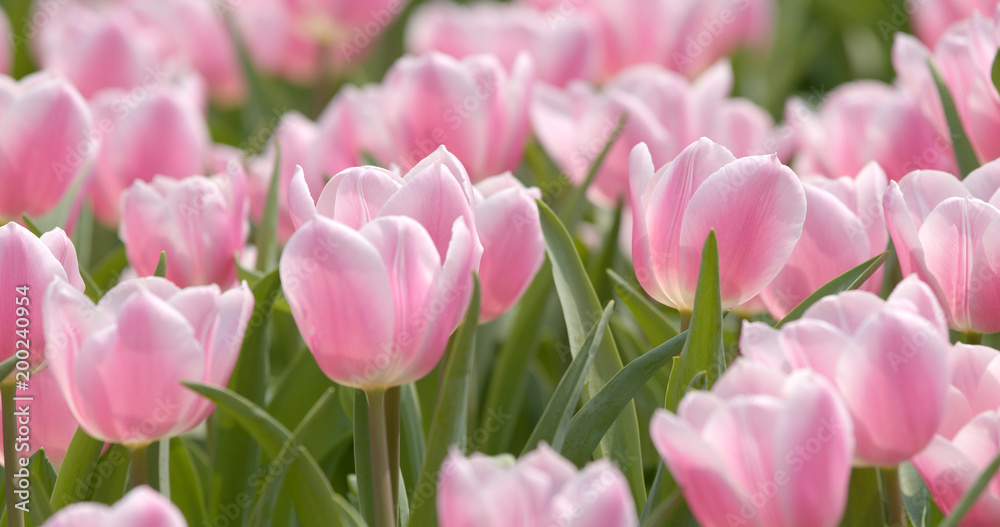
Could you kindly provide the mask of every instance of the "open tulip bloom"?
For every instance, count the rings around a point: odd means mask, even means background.
[[[0,460],[4,475],[0,515],[10,527],[653,527],[1000,526],[1000,104],[1000,9],[997,0],[926,0],[802,10],[787,0],[0,0]]]

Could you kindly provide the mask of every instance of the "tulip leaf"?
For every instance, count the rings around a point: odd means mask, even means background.
[[[680,331],[676,323],[670,320],[662,311],[652,304],[645,294],[634,287],[631,283],[609,268],[607,272],[618,295],[629,309],[646,338],[654,344],[660,344],[677,335]]]
[[[297,515],[303,526],[327,527],[332,526],[363,526],[364,522],[358,513],[345,499],[334,492],[326,476],[313,457],[299,444],[292,444],[292,433],[252,401],[226,388],[189,382],[183,384],[203,396],[213,401],[219,409],[233,417],[242,427],[254,437],[269,458],[289,463],[287,482],[296,505]],[[289,460],[293,453],[295,458]]]
[[[570,422],[562,452],[563,456],[580,467],[587,462],[605,434],[620,413],[625,409],[636,393],[653,375],[680,354],[688,335],[686,331],[651,350],[628,364],[580,409]]]
[[[538,202],[540,220],[548,254],[551,261],[556,290],[562,307],[570,342],[570,351],[575,358],[585,340],[591,321],[599,317],[603,310],[570,235],[553,211],[542,202]],[[601,429],[599,457],[618,461],[627,480],[638,508],[642,508],[647,497],[642,467],[639,425],[635,407],[632,397],[633,389],[605,428]],[[606,330],[589,375],[583,398],[584,402],[595,396],[611,379],[622,371],[622,362],[612,335]],[[586,452],[586,459],[595,453],[595,448]],[[641,384],[632,387],[638,390]]]
[[[89,499],[91,492],[90,486],[92,475],[97,465],[105,443],[89,436],[82,428],[78,428],[68,448],[59,472],[52,494],[51,507],[55,512],[67,505]]]
[[[154,271],[153,276],[158,277],[165,277],[166,273],[167,259],[165,251],[161,251],[156,267]]]
[[[569,421],[576,409],[596,352],[604,336],[614,305],[612,300],[605,308],[600,319],[588,333],[582,348],[562,377],[526,444],[521,451],[521,456],[532,450],[542,441],[548,442],[556,451],[561,449]]]
[[[860,287],[871,277],[886,260],[889,252],[885,251],[836,277],[811,294],[793,309],[781,320],[774,327],[779,328],[788,323],[801,318],[808,308],[826,296],[835,295],[850,290],[854,290]]]
[[[610,150],[620,135],[627,120],[627,113],[623,112],[616,123],[615,128],[608,130],[609,135],[601,150],[589,166],[585,180],[578,186],[574,186],[560,208],[559,218],[564,221],[566,225],[575,226],[582,216],[586,202],[586,192],[594,181]]]
[[[414,384],[410,383],[402,387],[401,432],[400,466],[406,489],[415,489],[419,478],[427,448],[426,441],[423,430],[421,408],[418,394]],[[405,496],[405,492],[400,492],[400,500]]]
[[[934,79],[942,105],[948,126],[961,178],[965,178],[981,164],[972,146],[959,116],[954,100],[950,91],[939,71],[932,61],[928,58],[927,64]]]
[[[590,255],[587,265],[588,276],[592,283],[599,299],[610,299],[612,295],[612,284],[606,271],[614,267],[619,251],[619,241],[624,203],[620,198],[612,214],[612,221],[604,237],[600,250]]]
[[[274,164],[263,211],[260,223],[257,227],[255,242],[257,249],[257,257],[256,270],[263,273],[274,267],[274,258],[276,253],[278,214],[278,193],[281,177],[281,163],[282,153],[278,140],[272,139],[275,152],[274,159]]]
[[[189,451],[181,437],[175,437],[169,440],[169,457],[171,461],[169,468],[170,494],[171,499],[183,513],[189,525],[205,525],[207,515],[202,482],[196,470]]]
[[[533,363],[540,347],[541,331],[553,285],[551,265],[547,259],[518,303],[516,316],[496,356],[489,382],[485,402],[482,407],[482,421],[480,425],[483,429],[500,428],[494,433],[489,434],[481,450],[489,455],[509,451],[516,424],[526,396],[525,383],[530,371],[525,365]]]
[[[669,520],[682,508],[683,500],[679,490],[674,490],[667,498],[663,500],[650,511],[650,513],[642,518],[640,523],[640,527],[655,527],[667,525],[677,525]]]
[[[112,444],[101,456],[94,471],[96,483],[88,500],[112,505],[124,496],[128,482],[130,454],[127,448],[120,444]]]
[[[16,355],[12,355],[7,359],[6,359],[0,363],[0,379],[6,379],[14,370],[16,366],[18,359]]]
[[[917,471],[910,462],[905,462],[899,465],[899,477],[904,506],[908,516],[914,527],[935,527],[942,521],[943,515],[934,502],[929,490]]]
[[[998,52],[994,59],[991,69],[991,79],[995,88],[1000,92],[1000,52]]]
[[[251,287],[265,275],[261,272],[254,269],[247,268],[242,265],[239,254],[235,252],[234,257],[234,263],[237,273],[237,279],[243,281],[247,281],[249,286]]]
[[[30,457],[28,467],[29,475],[28,480],[30,488],[28,499],[28,517],[33,525],[41,526],[54,512],[50,503],[50,492],[57,476],[54,468],[45,454],[43,448]]]
[[[883,515],[882,500],[879,488],[879,478],[878,469],[873,467],[857,467],[852,470],[849,483],[848,498],[844,514],[840,522],[841,527],[852,527],[864,525],[883,525]]]
[[[33,234],[37,237],[41,237],[44,232],[30,216],[23,212],[21,216],[25,227]]]
[[[428,436],[426,453],[413,500],[409,505],[410,526],[420,527],[437,525],[436,496],[437,477],[442,463],[453,445],[465,451],[468,428],[469,403],[475,351],[475,336],[479,317],[481,292],[478,278],[476,278],[469,308],[462,323],[453,336],[442,360],[444,364],[439,382],[438,391]]]
[[[104,290],[109,289],[113,286],[122,272],[128,265],[128,261],[124,245],[118,245],[114,250],[109,253],[93,268],[92,279],[96,287],[92,292],[90,283],[88,283],[86,293],[89,298],[96,302],[103,294]],[[81,274],[84,272],[81,268]]]
[[[1000,468],[1000,452],[993,457],[991,462],[980,474],[971,488],[966,491],[947,517],[939,524],[939,527],[957,527],[966,514],[968,513],[994,477]]]
[[[253,438],[242,428],[234,415],[221,413],[216,416],[213,440],[208,449],[211,455],[213,469],[211,480],[205,482],[209,494],[213,499],[209,508],[210,518],[215,518],[221,514],[231,518],[234,524],[241,523],[245,511],[243,507],[236,507],[231,514],[225,514],[220,508],[239,502],[240,495],[254,495],[248,484],[252,473],[256,470],[259,450]],[[252,286],[255,303],[238,358],[227,385],[229,389],[260,407],[264,404],[269,375],[268,352],[268,328],[270,324],[273,305],[280,292],[280,278],[276,269]]]

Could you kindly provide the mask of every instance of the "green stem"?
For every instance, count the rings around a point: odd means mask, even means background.
[[[171,495],[170,480],[170,438],[159,440],[158,448],[158,477],[159,479],[158,490],[162,496],[169,500]]]
[[[149,443],[144,443],[135,445],[126,445],[129,450],[131,459],[131,489],[143,485],[149,485],[148,449]]]
[[[393,387],[386,391],[384,400],[389,468],[391,480],[394,509],[399,500],[399,492],[398,487],[399,483],[400,445],[401,407],[401,387]]]
[[[963,339],[966,344],[977,345],[981,344],[982,340],[982,334],[970,331],[964,334],[964,339]]]
[[[905,515],[899,481],[898,467],[883,467],[879,469],[882,477],[882,482],[883,500],[885,501],[887,510],[886,523],[889,527],[906,527]]]
[[[680,333],[689,329],[689,328],[693,312],[688,310],[679,310],[680,322]]]
[[[369,421],[375,508],[375,527],[395,527],[395,508],[393,504],[392,477],[390,471],[385,407],[384,403],[385,391],[381,390],[374,390],[366,392],[369,408]]]
[[[23,527],[24,523],[23,512],[16,508],[17,503],[15,475],[19,467],[19,457],[16,450],[17,426],[15,412],[15,385],[11,379],[0,384],[0,397],[2,397],[2,415],[4,458],[8,527]]]

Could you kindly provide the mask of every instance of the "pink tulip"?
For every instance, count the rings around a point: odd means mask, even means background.
[[[223,20],[209,4],[199,0],[166,0],[155,2],[132,0],[113,2],[93,2],[71,0],[58,5],[37,3],[32,19],[38,36],[35,40],[37,54],[42,65],[65,74],[88,99],[107,88],[145,91],[167,82],[182,71],[193,71],[203,78],[214,96],[220,101],[234,103],[243,98],[246,90],[235,52]]]
[[[708,527],[747,525],[774,527],[832,527],[838,525],[845,506],[855,444],[850,416],[831,385],[818,375],[803,371],[787,375],[739,358],[709,391],[689,391],[679,404],[677,416],[662,409],[655,412],[650,425],[652,441],[681,488],[688,505],[701,525]]]
[[[947,408],[944,419],[937,433],[950,441],[960,430],[976,416],[983,412],[1000,408],[1000,352],[987,346],[956,343],[949,356],[951,376]]]
[[[274,174],[276,157],[276,144],[280,151],[280,166],[278,172],[277,202],[278,222],[277,238],[280,243],[284,244],[294,230],[287,206],[287,190],[297,165],[302,164],[314,147],[317,136],[317,125],[298,112],[291,112],[282,117],[268,145],[260,156],[250,160],[248,164],[248,186],[250,201],[250,215],[254,222],[259,224],[263,214],[270,185]],[[310,193],[318,194],[322,189],[325,180],[319,171],[306,171]]]
[[[932,53],[913,37],[897,35],[893,51],[893,62],[902,84],[920,103],[921,109],[927,118],[937,126],[939,131],[947,131],[947,126],[939,95],[931,78],[927,62],[932,61],[939,70],[951,94],[964,129],[976,154],[982,162],[1000,158],[1000,98],[991,76],[993,62],[1000,45],[998,30],[1000,26],[1000,9],[995,14],[992,8],[983,16],[978,13],[949,27],[937,42]]]
[[[212,284],[227,288],[235,284],[237,279],[234,258],[242,253],[249,231],[246,190],[246,183],[241,172],[235,172],[233,176],[222,174],[210,177],[194,176],[180,180],[159,176],[148,183],[137,181],[123,193],[121,203],[122,219],[118,235],[124,242],[129,262],[140,276],[151,276],[156,268],[161,251],[166,251],[167,259],[166,278],[182,287]]]
[[[896,465],[923,449],[934,435],[942,421],[947,399],[949,376],[948,360],[949,342],[943,313],[930,288],[915,278],[908,278],[899,284],[886,302],[870,292],[851,291],[822,299],[807,310],[803,317],[776,330],[763,323],[745,323],[740,340],[740,352],[749,359],[782,370],[813,369],[837,387],[853,418],[858,458],[861,463],[882,466]]]
[[[815,114],[801,99],[793,98],[786,105],[785,120],[793,132],[797,153],[794,167],[797,173],[805,175],[816,174],[834,178],[858,174],[868,162],[877,161],[891,180],[896,181],[908,172],[918,169],[932,169],[957,172],[956,161],[946,132],[937,130],[934,125],[921,111],[916,100],[912,99],[901,89],[873,81],[855,81],[838,87],[829,93]]]
[[[439,476],[437,499],[438,520],[441,527],[496,527],[516,525],[527,527],[540,527],[554,525],[569,527],[599,526],[606,527],[633,527],[638,522],[629,488],[625,478],[615,466],[604,460],[594,461],[581,470],[543,443],[509,467],[498,460],[478,453],[465,458],[454,448],[444,463]]]
[[[43,527],[185,527],[189,526],[180,510],[168,499],[146,486],[141,486],[132,490],[113,506],[90,502],[83,502],[71,504],[58,511],[44,523]]]
[[[976,12],[985,15],[993,14],[996,4],[996,0],[926,0],[913,4],[915,9],[908,7],[905,13],[901,12],[898,16],[903,18],[908,13],[915,32],[926,45],[931,46],[935,45],[948,28],[957,22],[969,18]]]
[[[263,72],[301,83],[314,80],[323,67],[323,62],[320,45],[299,29],[299,19],[290,3],[283,0],[242,0],[238,8],[232,12],[247,52],[254,65]]]
[[[407,216],[377,216],[356,230],[350,226],[319,215],[298,228],[289,240],[282,255],[279,267],[283,290],[305,341],[324,373],[337,383],[368,390],[389,388],[415,381],[427,375],[441,358],[449,337],[459,324],[468,306],[472,290],[472,273],[475,262],[474,239],[461,217],[452,222],[450,240],[445,253],[439,253],[431,234],[419,222]]]
[[[9,20],[3,10],[0,10],[0,74],[10,74],[13,64],[13,34]]]
[[[0,188],[0,217],[19,217],[23,213],[35,216],[48,212],[58,203],[83,169],[95,157],[91,136],[92,120],[90,111],[75,89],[57,75],[44,72],[30,75],[18,82],[0,74]]]
[[[436,51],[460,58],[483,53],[496,55],[508,70],[512,69],[520,52],[526,52],[536,66],[539,80],[558,86],[565,86],[569,81],[577,79],[595,80],[601,65],[601,48],[592,19],[585,17],[574,17],[554,25],[543,12],[524,5],[482,2],[466,5],[438,1],[419,6],[410,19],[407,31],[407,47],[410,52],[418,55]]]
[[[45,332],[49,365],[73,414],[88,434],[102,441],[135,444],[176,436],[188,432],[204,421],[215,406],[180,384],[183,380],[225,386],[235,364],[254,305],[254,297],[245,283],[224,293],[215,285],[180,289],[165,278],[151,277],[124,281],[108,291],[96,306],[85,296],[64,282],[54,280],[45,297]]]
[[[45,318],[43,312],[45,291],[51,282],[59,280],[80,291],[84,290],[85,286],[79,270],[75,247],[62,229],[56,228],[38,237],[17,223],[10,222],[0,228],[0,260],[3,264],[3,271],[0,275],[0,285],[9,304],[0,318],[0,332],[8,336],[0,341],[0,361],[8,359],[27,346],[29,362],[35,365],[43,363],[45,350],[45,337],[42,330]]]
[[[17,453],[22,457],[32,455],[43,447],[47,457],[58,471],[74,435],[78,428],[78,424],[69,408],[56,380],[48,368],[39,372],[30,374],[27,390],[17,389],[17,396],[33,397],[30,403],[30,438],[28,442],[28,449]],[[0,457],[4,449],[0,446]]]
[[[493,319],[507,311],[522,295],[540,269],[545,257],[545,246],[536,201],[542,198],[538,188],[527,189],[510,173],[485,179],[477,184],[476,228],[483,246],[483,254],[478,272],[482,287],[482,305],[480,321],[485,322]]]
[[[714,229],[717,236],[723,308],[729,308],[753,299],[781,270],[801,236],[806,216],[806,198],[799,179],[773,155],[737,158],[725,148],[703,138],[684,149],[678,157],[655,172],[649,149],[641,143],[631,151],[629,172],[633,209],[633,259],[638,279],[647,293],[660,302],[682,310],[691,310],[702,258],[701,251],[710,230]]]
[[[888,235],[885,228],[881,200],[887,185],[886,175],[876,162],[867,165],[855,179],[844,177],[834,180],[818,178],[808,180],[804,186],[807,205],[807,212],[802,235],[783,269],[761,293],[761,298],[776,321],[783,318],[802,301],[832,279],[886,250]],[[862,285],[862,289],[876,293],[881,290],[882,274],[880,269]]]
[[[693,82],[664,68],[649,65],[630,68],[612,79],[601,93],[585,83],[572,83],[565,91],[543,85],[536,88],[531,109],[532,127],[542,146],[571,181],[578,184],[584,181],[591,166],[611,137],[622,114],[629,116],[620,136],[611,147],[601,166],[591,189],[591,197],[600,204],[613,205],[619,197],[628,195],[628,160],[632,147],[641,142],[646,143],[657,167],[670,161],[686,146],[702,137],[707,137],[730,149],[738,157],[775,152],[778,148],[774,135],[772,119],[765,111],[744,100],[727,98],[733,84],[732,70],[727,62],[720,62]]]
[[[951,328],[963,332],[992,333],[1000,330],[1000,266],[994,255],[1000,243],[1000,197],[996,192],[1000,185],[1000,162],[994,161],[974,170],[963,182],[949,174],[933,171],[917,171],[890,185],[883,201],[886,223],[896,249],[903,275],[916,274],[933,288],[945,310]]]
[[[940,435],[936,436],[927,448],[913,457],[912,462],[926,484],[935,502],[944,514],[950,514],[960,500],[970,489],[981,474],[1000,450],[1000,413],[995,408],[979,414],[959,431],[951,440]],[[960,523],[961,527],[991,527],[1000,523],[1000,476],[994,475],[979,498]]]
[[[389,159],[388,131],[380,116],[378,85],[371,84],[361,88],[346,86],[330,101],[317,120],[309,148],[304,155],[302,164],[311,190],[317,196],[326,180],[348,168],[364,164],[363,153],[375,159]]]
[[[420,57],[403,57],[395,63],[386,75],[382,87],[382,116],[392,141],[393,158],[389,160],[409,169],[441,145],[446,146],[465,166],[474,181],[516,169],[520,164],[528,131],[528,103],[534,78],[533,69],[527,57],[517,60],[509,73],[495,56],[475,55],[460,60],[438,53],[432,53]]]
[[[209,161],[210,151],[209,132],[195,91],[188,85],[164,85],[137,98],[133,92],[106,90],[92,101],[96,127],[101,137],[100,153],[90,176],[90,189],[96,217],[105,225],[116,226],[120,220],[120,202],[122,193],[137,180],[148,182],[155,176],[160,175],[179,179],[204,172]]]

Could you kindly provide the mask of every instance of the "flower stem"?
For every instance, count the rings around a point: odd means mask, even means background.
[[[16,450],[17,426],[15,412],[15,385],[12,379],[0,383],[0,397],[2,397],[2,415],[3,439],[7,513],[9,527],[23,527],[24,523],[23,512],[15,506],[18,502],[15,492],[17,485],[14,477],[19,467],[19,457]]]
[[[386,426],[385,395],[385,390],[372,390],[366,392],[369,408],[369,419],[372,465],[372,471],[374,487],[375,517],[375,527],[395,527],[395,511],[388,448],[388,443]]]
[[[385,394],[384,405],[385,411],[389,469],[394,505],[399,502],[399,487],[400,437],[401,387],[388,388]]]
[[[882,477],[882,484],[883,498],[886,504],[887,509],[886,524],[890,527],[906,527],[905,514],[899,482],[898,467],[883,467],[879,469]]]
[[[133,445],[126,445],[129,449],[131,460],[131,488],[149,484],[148,449],[149,442]]]
[[[982,334],[970,331],[964,334],[964,343],[972,345],[977,345],[981,344],[982,340]]]
[[[682,332],[688,330],[689,328],[693,312],[686,310],[679,310],[680,322],[680,331]]]

